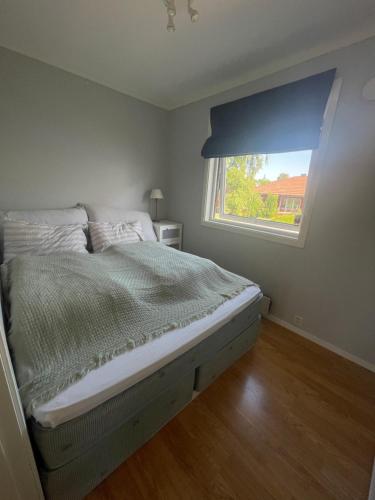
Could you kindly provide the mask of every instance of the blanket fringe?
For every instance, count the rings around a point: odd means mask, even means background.
[[[243,284],[237,289],[230,293],[221,293],[223,300],[207,308],[199,313],[182,320],[166,324],[165,326],[146,335],[141,339],[137,341],[133,339],[127,339],[125,344],[105,353],[99,354],[85,367],[65,378],[62,383],[53,387],[39,395],[31,398],[25,409],[27,415],[31,416],[34,410],[39,406],[49,401],[66,389],[83,378],[92,371],[99,368],[116,357],[122,354],[161,336],[165,333],[179,328],[183,328],[195,321],[199,320],[208,315],[213,313],[218,307],[228,300],[238,295],[245,289],[255,284]],[[21,387],[20,392],[23,392]]]

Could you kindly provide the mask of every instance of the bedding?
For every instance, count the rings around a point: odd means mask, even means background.
[[[256,286],[252,282],[222,269],[211,261],[180,252],[155,242],[142,242],[129,245],[116,245],[105,250],[101,254],[85,255],[71,253],[45,256],[19,256],[6,264],[6,271],[12,320],[9,337],[21,398],[27,415],[31,414],[33,409],[52,398],[94,369],[123,353],[158,337],[166,332],[186,325],[211,313],[227,300],[237,295],[247,287]]]
[[[32,413],[35,420],[45,427],[53,428],[87,413],[94,408],[133,386],[170,363],[203,341],[260,298],[261,292],[258,287],[254,286],[245,289],[238,295],[222,304],[212,313],[184,327],[166,333],[158,338],[135,349],[122,354],[97,369],[92,371],[49,401],[34,409]]]
[[[18,255],[46,255],[54,253],[72,252],[87,253],[87,240],[81,225],[52,225],[32,223],[17,220],[13,220],[6,217],[3,223],[4,253],[4,261],[7,261]]]
[[[133,243],[145,240],[143,233],[142,226],[139,221],[126,223],[94,222],[89,222],[89,232],[94,252],[101,252],[113,244],[124,243]]]

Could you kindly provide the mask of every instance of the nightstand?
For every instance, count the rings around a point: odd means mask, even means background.
[[[184,224],[167,220],[160,220],[162,221],[153,222],[154,231],[155,231],[158,241],[164,244],[180,250],[182,249],[182,230]]]

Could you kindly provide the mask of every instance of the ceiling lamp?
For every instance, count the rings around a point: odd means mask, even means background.
[[[168,18],[167,31],[172,32],[176,30],[175,26],[174,19],[176,15],[176,9],[175,0],[162,0],[166,7]],[[187,10],[192,22],[197,22],[199,18],[199,14],[197,10],[192,7],[193,0],[187,0]]]

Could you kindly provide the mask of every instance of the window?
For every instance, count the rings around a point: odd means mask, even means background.
[[[308,177],[312,151],[303,151],[287,153],[266,155],[245,155],[211,160],[211,166],[213,177],[209,220],[216,222],[263,230],[271,230],[297,238],[303,216],[305,196],[308,184]]]
[[[303,247],[306,236],[321,164],[336,106],[342,80],[337,79],[333,85],[324,116],[321,139],[318,149],[267,154],[249,154],[207,159],[206,182],[204,195],[202,224],[217,228],[242,233],[288,244]]]
[[[303,151],[305,152],[265,155],[251,155],[223,158],[218,161],[218,180],[215,185],[214,204],[212,216],[214,220],[238,220],[244,222],[260,224],[275,222],[292,231],[297,231],[303,211],[303,205],[308,179],[308,174],[312,151]]]

